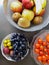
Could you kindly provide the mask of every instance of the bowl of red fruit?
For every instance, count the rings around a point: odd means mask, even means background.
[[[28,54],[29,52],[29,44],[25,36],[23,35],[25,34],[16,33],[12,33],[8,35],[3,39],[3,40],[1,44],[1,50],[2,54],[7,60],[16,62],[19,61],[23,60]]]
[[[49,0],[4,0],[3,4],[4,6],[4,12],[6,16],[7,20],[8,18],[9,23],[13,25],[15,27],[21,30],[26,31],[34,31],[39,30],[43,28],[48,25],[49,21],[49,7],[48,9],[49,5]],[[40,6],[40,7],[39,8],[39,6]]]
[[[33,59],[34,57],[35,62],[39,65],[49,65],[49,30],[45,30],[43,31],[42,31],[33,38],[32,46],[31,55]],[[34,43],[34,44],[33,45],[33,43]]]

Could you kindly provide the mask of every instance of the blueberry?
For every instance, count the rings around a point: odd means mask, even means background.
[[[13,35],[12,33],[12,38],[15,38],[16,34],[15,32]]]
[[[22,47],[20,46],[18,50],[20,53],[22,51]]]
[[[18,33],[16,34],[19,36],[22,34]]]
[[[13,44],[13,48],[15,48],[16,44]]]
[[[15,39],[11,39],[12,42],[15,42]]]
[[[22,41],[25,41],[25,38],[23,38]]]
[[[16,61],[20,61],[21,59],[21,57],[16,57],[15,59]]]
[[[27,52],[27,50],[23,50],[23,54],[24,56]]]
[[[16,39],[19,40],[19,36],[18,35]]]
[[[23,44],[26,45],[26,42],[24,40]]]
[[[16,56],[15,52],[12,57],[11,55],[11,57],[13,60]]]
[[[17,38],[14,38],[14,40],[17,40]]]
[[[20,56],[22,57],[23,56],[23,52],[20,52]]]
[[[18,55],[18,50],[14,50],[14,56],[17,55]]]
[[[19,45],[22,45],[22,41],[18,42],[21,44]]]
[[[17,50],[18,46],[16,45],[14,48],[14,50]]]
[[[19,61],[19,58],[15,57],[15,61]]]
[[[18,50],[15,50],[16,53],[18,53]]]
[[[18,47],[22,46],[20,45],[22,44],[18,43]]]
[[[22,49],[26,49],[26,46],[23,44],[21,45]]]
[[[17,41],[14,43],[17,45],[20,43]]]
[[[19,62],[21,60],[21,56],[19,56],[18,58]]]

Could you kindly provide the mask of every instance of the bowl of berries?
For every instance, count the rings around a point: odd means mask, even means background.
[[[26,31],[34,31],[39,30],[43,28],[48,25],[49,21],[49,7],[48,9],[49,5],[49,0],[13,0],[15,1],[11,0],[4,0],[3,4],[4,6],[4,12],[6,16],[7,20],[8,18],[9,23],[13,25],[15,27],[21,30]],[[40,6],[40,7],[39,8],[39,6]]]
[[[39,65],[49,65],[49,30],[45,30],[43,31],[42,31],[33,38],[32,46],[31,55],[33,59],[34,57],[35,62]],[[33,45],[33,43],[34,43],[34,44]]]
[[[1,44],[1,50],[2,54],[7,60],[16,62],[19,61],[23,60],[28,54],[29,52],[29,43],[24,35],[19,33],[12,33],[8,35],[3,39],[3,40]]]

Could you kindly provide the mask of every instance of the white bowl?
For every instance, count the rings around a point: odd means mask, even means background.
[[[33,25],[30,27],[25,29],[20,27],[12,20],[10,7],[10,3],[13,1],[16,1],[14,0],[4,0],[3,4],[4,6],[4,11],[5,15],[9,22],[11,24],[15,27],[19,29],[25,31],[29,31],[27,32],[32,31],[36,31],[41,29],[48,25],[49,21],[49,0],[47,0],[47,3],[45,15],[43,17],[43,23],[42,23],[38,25]]]
[[[7,35],[3,40],[1,44],[1,50],[2,54],[7,60],[17,62],[15,60],[11,59],[12,58],[8,55],[5,55],[3,51],[4,46],[3,45],[3,41],[6,39],[10,38],[12,34],[13,36],[13,33],[12,33],[8,35]],[[23,56],[20,61],[24,59],[28,54],[29,53],[29,49],[27,49],[27,52],[25,56],[24,54],[24,58]],[[28,41],[27,46],[29,46],[29,42]]]
[[[34,52],[35,46],[34,46],[38,39],[41,38],[42,38],[44,41],[46,36],[49,32],[49,30],[43,30],[41,31],[33,37],[33,39],[31,43],[31,47],[32,45],[31,50],[31,57],[34,58],[35,62],[39,65],[49,65],[49,64],[43,64],[36,59],[36,58],[38,55]],[[34,44],[33,45],[33,43],[34,43]]]

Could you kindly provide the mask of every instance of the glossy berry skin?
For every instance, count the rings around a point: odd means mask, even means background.
[[[39,38],[38,41],[39,44],[43,44],[41,43],[43,42],[41,38]]]
[[[46,62],[46,56],[43,55],[42,58],[43,62]]]
[[[49,65],[49,60],[47,62]]]
[[[35,49],[35,53],[39,54],[39,49]]]
[[[26,56],[27,50],[27,46],[26,45],[27,41],[25,36],[24,35],[24,34],[17,33],[13,33],[12,38],[11,36],[11,41],[13,48],[13,52],[14,50],[13,55],[11,58],[15,60],[16,61],[17,61],[21,60],[22,56],[23,58],[25,54]]]
[[[37,60],[43,64],[43,65],[47,65],[45,64],[49,65],[49,34],[48,34],[44,37],[46,38],[41,39],[43,38],[40,38],[38,39],[36,44],[34,44],[35,48],[34,46],[35,49],[35,52],[37,56],[36,59]]]
[[[49,51],[48,50],[47,48],[44,48],[44,51],[45,53]]]
[[[37,57],[38,61],[42,61],[42,56],[39,56]]]
[[[47,46],[47,42],[45,41],[43,41],[43,46]]]
[[[49,60],[49,55],[47,54],[45,55],[47,60]]]
[[[45,52],[41,51],[40,50],[39,55],[43,56],[41,55],[44,55],[44,53]]]
[[[44,49],[44,48],[41,44],[40,49],[42,52]]]
[[[47,49],[49,49],[49,45],[47,45]]]
[[[40,48],[40,44],[36,43],[38,44],[35,44],[35,46],[38,50]]]

